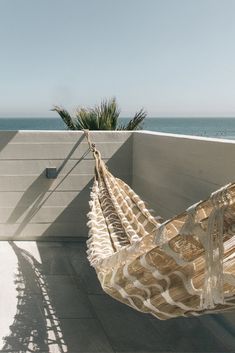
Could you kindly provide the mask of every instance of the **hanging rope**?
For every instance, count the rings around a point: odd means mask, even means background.
[[[83,131],[85,136],[87,139],[88,144],[91,151],[92,152],[94,153],[96,150],[95,144],[93,143],[92,142],[90,137],[90,133],[89,129],[84,129]]]
[[[96,178],[99,179],[100,175],[100,170],[102,166],[102,161],[100,152],[96,149],[96,145],[91,141],[90,133],[89,129],[84,129],[83,131],[88,143],[90,151],[93,153],[93,156],[95,160],[95,170]],[[103,167],[103,171],[104,173],[104,169]]]

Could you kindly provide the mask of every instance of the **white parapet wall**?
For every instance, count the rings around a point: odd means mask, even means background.
[[[132,186],[138,194],[149,203],[150,207],[155,209],[156,213],[167,219],[183,211],[191,205],[206,198],[214,191],[227,183],[235,181],[235,141],[168,134],[143,131],[141,132],[135,132],[133,138],[133,182]]]
[[[86,217],[90,191],[94,174],[94,162],[92,154],[88,153],[88,145],[83,132],[63,131],[0,131],[0,240],[19,239],[31,240],[40,238],[40,240],[49,239],[53,240],[61,237],[67,239],[74,237],[87,237]],[[132,134],[128,132],[92,132],[91,138],[101,152],[106,163],[113,172],[127,182],[131,184],[132,170]],[[59,171],[58,177],[54,179],[48,179],[45,172],[47,167],[56,167]]]
[[[88,145],[83,133],[79,131],[0,131],[0,240],[21,239],[32,240],[36,239],[45,240],[65,239],[87,237],[87,217],[89,196],[94,174],[94,162],[92,154],[88,150]],[[192,204],[200,200],[208,197],[210,193],[225,184],[235,180],[235,167],[234,163],[235,147],[235,141],[212,139],[143,131],[139,132],[99,132],[91,132],[91,140],[95,142],[111,172],[131,185],[136,192],[160,215],[165,218],[169,218],[179,213]],[[56,167],[59,171],[57,179],[48,179],[45,172],[47,167]]]

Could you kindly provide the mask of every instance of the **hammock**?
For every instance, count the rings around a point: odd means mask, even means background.
[[[88,225],[90,229],[87,244],[88,248],[87,252],[89,262],[95,269],[103,290],[108,294],[119,301],[143,313],[149,313],[160,319],[164,320],[180,316],[196,316],[207,313],[217,313],[231,310],[235,308],[235,183],[227,185],[213,193],[208,199],[192,206],[183,213],[171,219],[164,222],[159,218],[154,218],[144,203],[129,186],[111,174],[102,160],[100,153],[91,142],[86,131],[89,144],[95,159],[95,179],[91,194],[90,208]]]

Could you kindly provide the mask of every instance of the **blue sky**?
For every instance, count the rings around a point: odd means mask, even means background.
[[[57,116],[49,109],[55,104],[62,105],[71,111],[79,105],[93,105],[98,103],[102,98],[116,96],[122,110],[122,116],[129,116],[143,106],[151,116],[235,116],[235,0],[39,0],[0,0],[0,117],[33,116]]]

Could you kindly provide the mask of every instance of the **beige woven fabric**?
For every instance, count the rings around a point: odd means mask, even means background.
[[[217,191],[207,200],[194,205],[185,212],[163,223],[158,219],[154,218],[147,209],[145,203],[136,195],[132,189],[121,180],[113,176],[107,169],[98,151],[94,149],[94,154],[96,161],[96,176],[91,195],[89,219],[88,259],[96,271],[103,290],[114,298],[142,312],[151,314],[160,319],[168,319],[180,316],[189,316],[231,310],[235,307],[235,184],[231,184]]]

